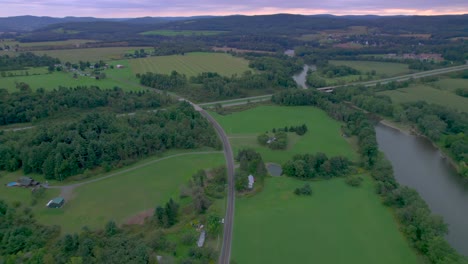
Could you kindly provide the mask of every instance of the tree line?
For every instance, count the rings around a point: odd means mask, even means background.
[[[89,170],[97,167],[101,167],[107,170],[119,165],[124,165],[147,156],[163,152],[169,149],[191,149],[203,146],[219,148],[219,142],[213,129],[207,121],[187,103],[181,102],[176,106],[167,110],[122,117],[117,117],[113,114],[107,113],[92,113],[73,121],[54,124],[41,125],[36,128],[23,131],[0,133],[0,170],[14,171],[21,168],[26,173],[37,173],[42,174],[48,179],[62,180],[73,175],[85,173]]]
[[[302,179],[325,178],[329,178],[343,176],[347,174],[350,169],[351,163],[346,157],[338,156],[329,158],[326,154],[322,153],[318,153],[314,155],[312,154],[295,155],[292,159],[288,161],[282,166],[284,174],[288,176]]]
[[[21,53],[16,56],[2,55],[0,57],[0,71],[17,70],[23,70],[28,67],[37,67],[48,66],[60,63],[60,60],[46,55],[39,56],[34,54],[35,53],[27,52],[25,53]]]
[[[362,165],[368,169],[376,182],[376,192],[383,198],[384,204],[393,208],[402,227],[402,231],[409,240],[412,246],[432,263],[463,263],[463,259],[448,243],[443,237],[447,232],[447,226],[440,217],[433,215],[427,205],[415,190],[399,185],[394,178],[392,166],[383,156],[379,154],[374,127],[365,114],[344,104],[344,100],[335,94],[323,93],[312,90],[300,90],[296,91],[284,91],[273,96],[272,102],[283,105],[309,105],[317,107],[325,111],[333,118],[345,123],[344,133],[357,136]]]
[[[261,154],[252,149],[241,149],[236,156],[235,160],[240,163],[239,171],[236,171],[235,180],[235,184],[236,190],[241,191],[245,191],[248,187],[248,176],[253,174],[256,184],[262,184],[265,176],[267,175],[267,171]]]
[[[123,113],[143,109],[155,109],[167,106],[173,103],[173,99],[167,95],[155,93],[150,91],[126,92],[120,88],[108,89],[101,89],[95,86],[70,88],[62,87],[49,91],[40,88],[33,92],[27,84],[21,84],[17,87],[21,90],[13,93],[4,89],[0,89],[0,125],[31,122],[54,116],[58,114],[69,113],[78,109],[83,110],[102,108],[118,113]]]

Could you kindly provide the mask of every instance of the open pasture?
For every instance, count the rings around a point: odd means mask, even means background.
[[[233,239],[232,258],[237,263],[273,264],[278,263],[321,263],[325,264],[344,263],[382,264],[405,263],[418,263],[416,255],[400,232],[391,212],[381,202],[379,198],[375,193],[373,184],[370,180],[366,179],[361,187],[357,188],[346,185],[343,179],[310,182],[313,192],[312,196],[298,196],[293,193],[294,189],[303,185],[304,181],[283,177],[275,177],[266,179],[263,191],[252,197],[240,197],[236,202],[235,226]]]
[[[213,115],[225,130],[229,137],[235,153],[240,149],[245,148],[253,148],[261,153],[265,162],[273,162],[281,164],[292,158],[296,154],[312,153],[323,152],[330,156],[341,155],[353,159],[358,158],[351,146],[341,134],[341,124],[327,116],[325,112],[319,109],[311,107],[260,106],[252,109],[223,116],[213,113]],[[294,133],[288,133],[288,146],[286,150],[273,150],[258,143],[257,136],[273,129],[283,128],[286,126],[296,126],[306,124],[308,131],[305,135],[299,136]]]

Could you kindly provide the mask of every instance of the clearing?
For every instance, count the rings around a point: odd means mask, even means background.
[[[390,96],[393,102],[397,103],[414,102],[423,100],[429,103],[432,103],[457,109],[458,111],[468,112],[468,98],[461,97],[452,92],[453,86],[449,87],[445,89],[431,86],[426,84],[415,84],[417,85],[412,85],[407,88],[403,88],[394,90],[379,92],[379,94],[384,95]],[[440,83],[444,85],[450,80],[447,80]]]
[[[377,77],[382,78],[391,77],[405,74],[409,74],[413,71],[408,68],[408,65],[401,63],[380,62],[370,61],[350,61],[334,60],[330,60],[329,63],[335,65],[341,65],[350,67],[359,70],[363,74],[370,72],[375,69]]]
[[[67,201],[61,209],[47,209],[43,201],[32,208],[40,223],[51,225],[55,224],[61,226],[63,232],[67,233],[79,231],[84,226],[94,229],[101,228],[111,219],[121,224],[130,218],[144,211],[165,203],[171,198],[179,199],[180,186],[185,185],[194,173],[201,169],[212,168],[224,164],[224,157],[221,152],[217,153],[208,152],[204,154],[187,152],[188,155],[169,157],[167,157],[175,152],[168,152],[165,158],[156,156],[140,161],[133,165],[112,171],[102,176],[118,173],[120,171],[126,171],[112,177],[80,186],[74,190],[72,199]],[[30,190],[21,188],[9,188],[8,192],[0,191],[0,197],[9,201],[21,201],[30,202]],[[48,198],[60,195],[60,189],[49,189],[46,193]],[[1,184],[6,180],[16,179],[17,176],[1,177]],[[1,185],[0,188],[7,188]]]
[[[62,63],[67,62],[76,63],[80,61],[84,61],[97,62],[101,60],[105,61],[108,60],[120,59],[124,58],[124,54],[133,54],[135,50],[146,49],[153,49],[150,47],[105,47],[103,48],[90,48],[74,49],[52,50],[34,51],[35,54],[40,55],[46,54],[52,57],[60,59]]]
[[[371,181],[367,177],[361,187],[357,188],[346,185],[343,179],[310,182],[313,192],[312,196],[299,197],[292,193],[295,188],[302,186],[304,182],[294,179],[283,177],[267,178],[263,191],[253,197],[236,199],[236,209],[232,259],[239,263],[271,263],[374,263],[388,264],[399,263],[417,263],[417,257],[399,230],[390,210],[381,204],[379,197],[375,194],[374,187]]]
[[[130,66],[134,73],[142,73],[151,72],[165,74],[170,74],[173,70],[188,76],[195,76],[203,72],[216,72],[221,75],[228,76],[235,74],[241,74],[244,72],[249,70],[248,61],[242,58],[234,57],[232,55],[219,53],[212,53],[197,52],[193,53],[188,53],[184,55],[158,56],[130,60]]]
[[[342,155],[354,160],[358,158],[345,138],[341,134],[341,124],[327,116],[325,112],[317,108],[305,106],[294,107],[278,106],[260,106],[255,108],[223,116],[215,113],[211,113],[224,129],[228,135],[233,146],[234,156],[240,148],[252,148],[260,152],[265,162],[271,162],[282,164],[297,154],[323,152],[330,156]],[[286,126],[296,126],[306,124],[308,128],[308,132],[304,136],[299,136],[294,133],[288,133],[288,148],[285,150],[273,150],[258,143],[257,136],[274,128],[282,128]]]

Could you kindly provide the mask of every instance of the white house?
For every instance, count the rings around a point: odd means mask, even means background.
[[[251,189],[253,188],[253,185],[255,181],[254,177],[251,175],[249,175],[248,178],[248,188]]]

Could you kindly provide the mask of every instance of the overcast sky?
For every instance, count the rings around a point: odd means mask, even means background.
[[[468,0],[234,0],[121,0],[0,0],[0,17],[23,15],[50,16],[58,17],[71,16],[118,17],[167,16],[221,15],[242,14],[250,15],[280,13],[311,14],[360,15],[364,14],[383,15],[426,15],[449,14],[468,14]]]

